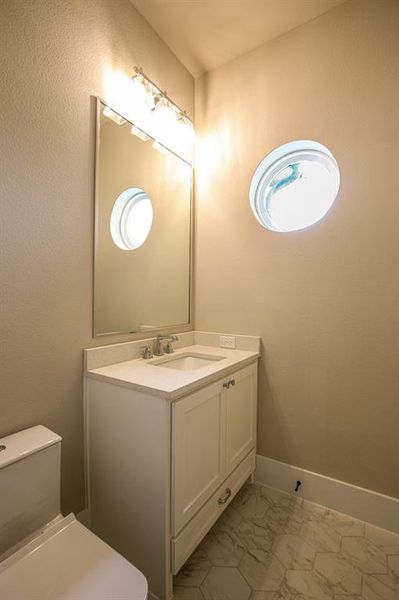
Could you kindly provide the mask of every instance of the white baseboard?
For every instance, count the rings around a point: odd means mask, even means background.
[[[399,499],[385,495],[338,480],[263,456],[257,454],[256,461],[255,481],[290,494],[294,492],[297,479],[302,482],[298,495],[308,500],[354,517],[360,520],[365,521],[382,528],[399,533]]]

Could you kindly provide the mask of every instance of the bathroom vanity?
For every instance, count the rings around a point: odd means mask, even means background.
[[[88,501],[92,529],[146,574],[152,594],[163,600],[171,599],[173,578],[254,470],[255,465],[257,374],[260,341],[259,337],[235,336],[236,349],[220,348],[219,335],[200,332],[189,332],[181,334],[174,353],[146,360],[139,357],[143,346],[153,340],[147,340],[85,350],[85,418]]]

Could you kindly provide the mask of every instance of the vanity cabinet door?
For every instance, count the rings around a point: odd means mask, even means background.
[[[257,395],[257,365],[251,365],[227,378],[225,384],[227,383],[226,396],[226,464],[227,472],[230,473],[245,457],[255,446],[256,442],[256,417]]]
[[[225,397],[221,381],[188,396],[172,405],[172,535],[176,535],[197,512],[215,491],[223,480],[225,476]]]

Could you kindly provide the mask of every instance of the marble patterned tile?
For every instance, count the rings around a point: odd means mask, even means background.
[[[300,518],[287,507],[277,507],[271,508],[267,511],[262,520],[265,526],[275,534],[282,534],[286,533],[297,534],[300,532],[303,522]]]
[[[235,530],[240,524],[243,520],[240,514],[230,505],[229,505],[222,514],[214,525],[213,529],[227,530]]]
[[[230,507],[236,508],[238,506],[245,504],[251,497],[255,496],[259,496],[259,488],[258,484],[251,484],[250,482],[246,482],[242,487],[239,492],[230,503]]]
[[[174,579],[174,600],[399,600],[399,535],[374,526],[295,496],[257,484],[246,483]]]
[[[202,584],[201,589],[205,600],[248,600],[251,593],[251,589],[237,568],[213,567]]]
[[[257,591],[253,591],[250,597],[250,600],[285,600],[283,595],[279,592]]]
[[[315,558],[315,553],[311,546],[308,545],[304,539],[296,535],[288,534],[277,536],[272,548],[273,553],[287,569],[311,570],[313,567],[313,562]]]
[[[320,505],[307,501],[303,497],[290,495],[268,487],[258,484],[254,484],[254,493],[266,500],[270,507],[272,509],[276,512],[281,512],[286,515],[290,514],[295,520],[305,521],[306,520],[315,520],[322,519],[327,510],[326,508]]]
[[[341,555],[334,553],[318,553],[315,560],[314,566],[314,570],[326,580],[334,593],[349,594],[360,595],[362,590],[362,572]]]
[[[352,536],[356,537],[360,536],[364,536],[365,530],[365,523],[353,517],[336,512],[337,511],[327,510],[324,516],[324,521],[341,536]]]
[[[339,552],[341,541],[341,536],[326,523],[317,521],[310,521],[303,525],[300,531],[300,536],[307,541],[307,543],[313,547],[316,552]]]
[[[235,497],[231,504],[236,511],[244,518],[262,518],[270,507],[266,500],[261,496],[257,494],[250,494],[238,495]]]
[[[326,581],[316,573],[312,571],[287,570],[284,583],[290,592],[295,594],[293,597],[302,600],[334,600],[333,595],[333,591]]]
[[[359,568],[365,573],[369,573],[382,574],[387,572],[387,559],[384,553],[367,539],[363,537],[345,537],[342,541],[342,549],[341,549],[343,557]]]
[[[262,591],[278,591],[284,578],[285,569],[278,559],[276,559],[272,553],[258,550],[247,550],[239,565],[239,570],[253,590]]]
[[[394,576],[399,577],[399,555],[391,555],[387,557],[388,564],[388,568],[389,570]]]
[[[374,575],[365,574],[363,580],[363,596],[364,600],[398,600],[399,596],[399,578],[388,574],[372,574]]]
[[[199,587],[212,566],[207,556],[203,550],[199,547],[188,559],[174,579],[174,586],[191,587]]]
[[[198,587],[190,587],[176,586],[175,584],[173,591],[173,600],[204,600],[204,597],[200,588]]]
[[[267,551],[271,549],[274,540],[276,536],[266,525],[264,521],[254,520],[243,520],[236,529],[237,534],[242,541],[246,549],[254,549],[258,548]]]
[[[334,596],[334,600],[364,600],[363,597],[364,596],[349,596],[346,594],[335,594]]]
[[[308,501],[301,497],[297,496],[290,496],[290,502],[287,507],[289,508],[295,517],[303,522],[316,520],[320,521],[325,519],[326,513],[328,512],[326,508],[322,506],[312,502]]]
[[[380,528],[370,524],[366,523],[365,526],[365,537],[371,541],[375,545],[381,549],[385,554],[390,555],[399,555],[399,534]]]
[[[213,566],[226,567],[237,567],[245,551],[245,546],[240,536],[232,530],[227,530],[213,529],[209,534],[201,546],[202,549]]]
[[[270,487],[258,484],[254,484],[258,486],[258,493],[268,502],[271,507],[288,507],[292,501],[292,497],[290,495]]]

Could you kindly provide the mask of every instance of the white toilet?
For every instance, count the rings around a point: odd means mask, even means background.
[[[0,600],[146,600],[148,591],[147,581],[142,573],[109,546],[76,520],[73,514],[63,517],[60,513],[60,472],[61,438],[43,426],[36,426],[0,440]]]

